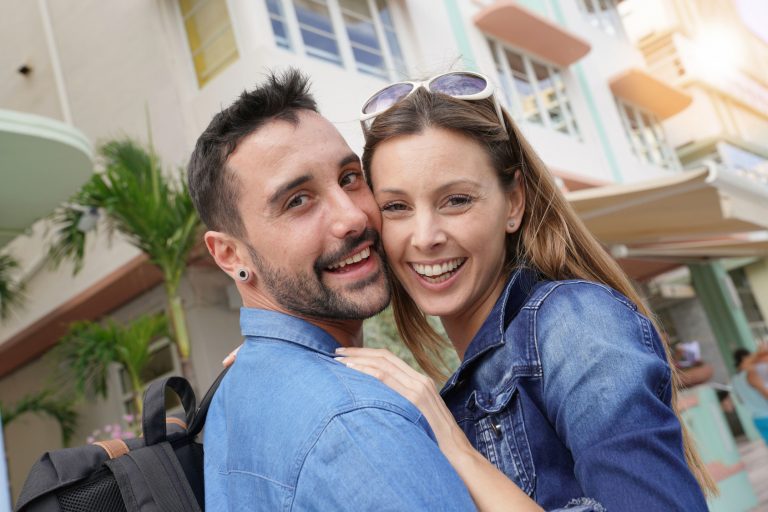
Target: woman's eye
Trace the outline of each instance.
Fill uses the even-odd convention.
[[[387,203],[381,206],[381,211],[386,212],[394,212],[405,211],[408,207],[403,203],[393,202],[391,203]]]
[[[448,206],[466,206],[471,204],[473,199],[471,196],[465,195],[453,195],[448,198],[446,202]]]
[[[349,172],[343,176],[340,182],[340,186],[345,187],[357,183],[361,178],[360,172]]]
[[[290,199],[286,206],[286,209],[291,209],[299,207],[305,204],[308,200],[308,195],[304,194],[299,194]]]

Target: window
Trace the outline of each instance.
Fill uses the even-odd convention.
[[[514,51],[493,40],[489,41],[506,101],[514,116],[518,120],[542,125],[568,135],[579,137],[579,131],[567,95],[566,87],[560,69],[535,59],[525,54]]]
[[[180,373],[177,367],[175,349],[171,341],[167,338],[163,338],[156,341],[151,347],[151,355],[149,361],[141,374],[141,378],[143,382],[147,383],[158,378]],[[118,367],[118,377],[120,384],[120,395],[124,412],[135,416],[137,412],[134,405],[131,382],[127,373],[122,367]],[[171,410],[179,405],[178,399],[174,393],[171,392],[166,394],[166,410]]]
[[[655,115],[617,99],[618,109],[633,151],[637,157],[644,162],[665,168],[675,170],[679,169],[680,165],[677,157],[667,142],[665,135]]]
[[[591,24],[608,34],[613,35],[623,34],[623,27],[620,15],[617,9],[617,0],[579,0],[579,6],[584,13]]]
[[[238,58],[238,52],[230,19],[225,0],[180,0],[179,2],[198,83],[201,87]]]
[[[406,75],[406,68],[401,46],[397,36],[390,8],[386,0],[266,0],[273,32],[277,46],[288,49],[301,48],[309,56],[327,61],[353,70],[387,79],[393,79]],[[299,39],[293,42],[289,27],[292,21],[287,17],[294,15]]]
[[[276,43],[280,47],[288,49],[291,48],[286,19],[281,2],[280,0],[267,0],[267,6],[270,18],[272,28]]]

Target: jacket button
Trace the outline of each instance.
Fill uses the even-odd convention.
[[[497,437],[501,437],[503,433],[501,427],[501,423],[497,421],[491,421],[491,427]]]

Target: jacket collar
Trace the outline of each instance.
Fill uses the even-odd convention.
[[[307,321],[281,312],[243,307],[240,311],[240,322],[242,335],[246,337],[269,338],[296,344],[308,349],[333,357],[335,349],[341,346],[329,333],[317,326]]]
[[[470,343],[465,353],[464,358],[457,370],[446,383],[441,393],[445,393],[453,387],[467,368],[483,354],[494,348],[505,344],[505,332],[509,324],[521,309],[535,284],[540,278],[537,272],[529,268],[518,267],[508,279],[503,291],[490,313]]]

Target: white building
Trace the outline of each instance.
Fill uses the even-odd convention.
[[[608,183],[630,183],[678,174],[682,167],[675,150],[682,137],[669,138],[662,121],[673,127],[699,91],[686,92],[649,73],[642,54],[627,36],[621,22],[622,2],[587,0],[474,1],[470,0],[149,0],[126,2],[9,0],[0,21],[0,107],[58,119],[80,130],[95,144],[124,134],[145,141],[149,138],[167,165],[184,165],[197,138],[214,114],[263,78],[266,70],[296,66],[310,75],[322,113],[333,122],[356,150],[363,146],[357,118],[361,104],[372,91],[402,77],[425,77],[452,69],[472,68],[491,76],[501,87],[503,100],[546,163],[571,191]],[[39,222],[0,247],[20,260],[28,297],[26,307],[0,326],[0,400],[7,404],[42,387],[51,367],[45,355],[72,321],[110,316],[122,321],[165,307],[159,276],[137,250],[122,240],[91,240],[83,271],[74,276],[66,265],[57,271],[45,266],[43,227]],[[222,357],[240,342],[237,307],[228,279],[206,257],[191,262],[182,286],[192,341],[192,359],[201,388],[217,375]],[[60,446],[56,423],[31,416],[17,420],[4,431],[14,497],[32,463],[43,451]],[[114,373],[109,400],[83,403],[77,441],[125,413],[126,401],[118,373]],[[157,375],[178,370],[173,351],[161,344],[153,368]],[[0,167],[0,183],[27,179]],[[632,266],[637,277],[652,275],[656,267]]]

